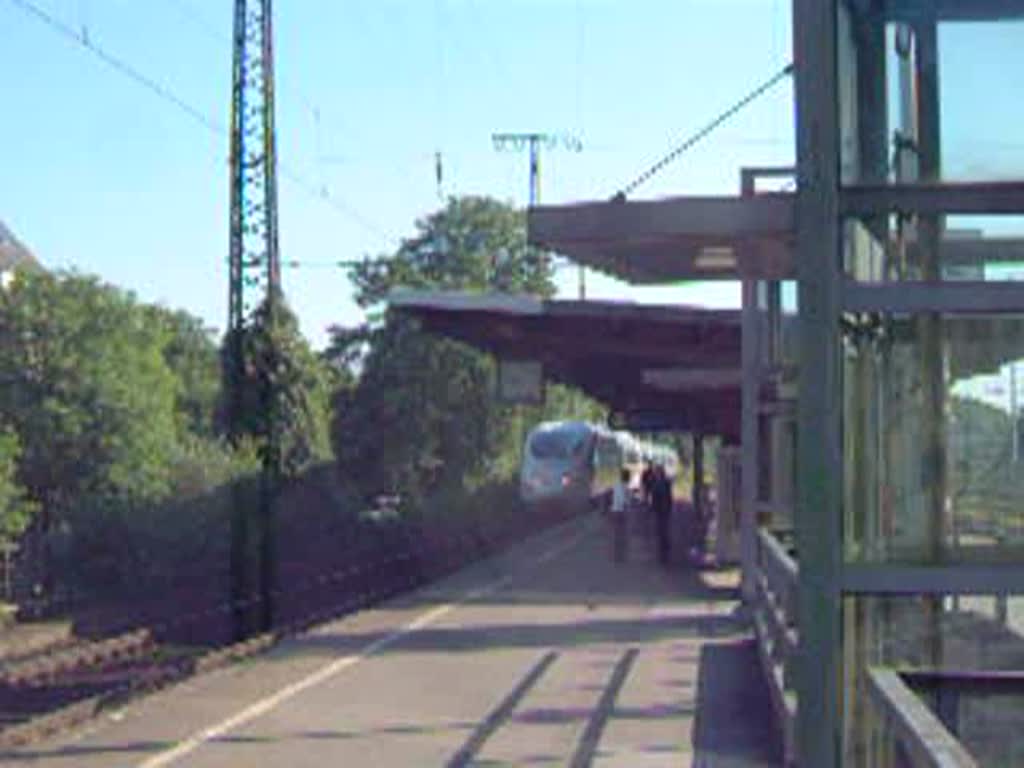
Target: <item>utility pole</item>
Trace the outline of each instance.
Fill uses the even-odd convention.
[[[275,341],[281,295],[278,225],[273,57],[272,0],[234,0],[233,65],[230,140],[230,224],[228,352],[226,364],[229,438],[235,443],[245,434],[248,382],[251,377],[245,366],[245,339],[253,328],[253,312],[263,307],[268,339]],[[280,477],[279,403],[273,374],[277,366],[277,349],[271,349],[267,360],[259,362],[269,370],[259,371],[261,408],[267,422],[255,526],[251,525],[249,500],[236,493],[232,522],[231,563],[231,586],[235,635],[242,638],[252,631],[247,605],[255,590],[259,600],[257,627],[265,631],[273,625],[274,540],[273,503]],[[250,555],[255,551],[259,562],[253,575]]]
[[[575,152],[582,152],[582,143],[578,138],[568,135],[559,136],[540,132],[527,132],[523,133],[492,133],[492,142],[496,151],[522,151],[527,148],[529,155],[529,204],[531,208],[540,203],[541,191],[540,157],[542,145],[545,149],[554,149],[561,145],[564,149]],[[578,269],[578,292],[580,301],[585,298],[585,269],[581,264]]]

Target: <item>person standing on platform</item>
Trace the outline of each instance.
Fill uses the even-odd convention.
[[[629,510],[629,483],[631,474],[628,468],[622,468],[619,479],[613,486],[610,509],[610,520],[612,532],[612,554],[614,562],[619,563],[626,561],[627,551],[627,518]]]
[[[653,499],[652,494],[655,478],[655,469],[653,461],[648,460],[641,475],[642,509],[642,522],[641,526],[644,536],[649,540],[652,528],[653,515]]]
[[[670,530],[670,522],[673,503],[671,483],[663,466],[659,464],[655,469],[651,495],[653,511],[654,511],[657,546],[659,562],[663,565],[668,565],[671,553]]]
[[[643,495],[643,502],[648,508],[652,508],[652,492],[655,475],[655,468],[652,461],[648,461],[641,475],[641,487]]]

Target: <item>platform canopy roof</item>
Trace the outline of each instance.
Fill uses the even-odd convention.
[[[741,319],[739,311],[644,305],[626,302],[546,300],[522,296],[400,291],[390,296],[390,308],[418,319],[424,330],[456,339],[505,359],[540,361],[547,379],[577,387],[605,404],[614,412],[629,419],[631,429],[669,429],[717,434],[733,442],[739,439]]]
[[[644,201],[616,200],[530,208],[528,215],[528,236],[530,243],[558,253],[584,265],[634,284],[658,284],[689,280],[788,279],[796,276],[793,259],[795,197],[790,193],[774,193],[740,197],[681,197]]]
[[[676,197],[645,201],[613,200],[531,208],[528,213],[528,239],[531,244],[559,253],[574,261],[633,284],[660,284],[691,280],[794,279],[795,195],[784,191],[733,197]],[[1019,299],[1012,294],[1008,306],[1014,307],[1013,315],[997,318],[950,316],[943,320],[951,350],[953,376],[960,378],[996,372],[1000,366],[1024,356],[1024,320],[1016,309]],[[964,278],[984,280],[987,270],[1024,272],[1024,239],[1017,237],[987,237],[980,231],[950,229],[939,245],[940,262],[949,282]],[[872,304],[854,307],[867,313],[886,313],[893,293],[903,293],[900,284],[871,285]],[[913,326],[901,321],[894,330],[897,338],[911,338]],[[1000,307],[974,306],[974,311],[1004,311]]]

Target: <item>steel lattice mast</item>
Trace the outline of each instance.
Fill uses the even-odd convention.
[[[280,268],[278,230],[276,165],[276,138],[274,124],[274,90],[271,0],[235,0],[230,162],[231,171],[229,331],[243,331],[251,312],[264,300],[274,301],[280,292]]]
[[[249,362],[267,369],[255,372],[262,383],[260,403],[266,426],[258,520],[251,527],[248,499],[236,499],[232,536],[232,590],[236,636],[245,636],[254,628],[245,606],[255,592],[259,593],[258,627],[266,631],[273,624],[273,596],[274,554],[272,506],[280,471],[280,428],[274,372],[277,366],[277,351],[274,347],[281,295],[278,226],[272,15],[272,0],[235,0],[230,150],[230,210],[229,307],[227,376],[228,434],[233,443],[246,433],[246,407],[252,407],[247,398],[253,372],[246,370],[245,339],[253,324],[254,312],[263,307],[269,344],[266,359]],[[259,561],[255,576],[259,584],[252,585],[253,570],[249,563],[253,536]]]

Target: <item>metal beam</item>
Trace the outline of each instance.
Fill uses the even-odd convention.
[[[918,566],[894,564],[876,564],[872,563],[852,564],[844,564],[841,577],[843,591],[848,593],[898,595],[933,594],[1020,594],[1024,588],[1024,564],[993,565],[969,564],[937,566]]]
[[[943,282],[931,281],[911,281],[896,283],[862,283],[846,280],[842,289],[842,307],[846,312],[911,314],[925,312],[958,313],[1021,314],[1024,306],[1024,282],[994,282],[972,281]]]
[[[957,239],[949,238],[949,230],[946,237],[940,244],[940,256],[943,266],[978,266],[992,264],[1015,263],[1024,263],[1024,237],[1001,237],[991,238],[985,237]]]
[[[745,600],[752,601],[755,596],[755,580],[757,569],[757,518],[756,507],[758,499],[759,465],[759,422],[757,410],[760,390],[759,310],[757,300],[757,283],[752,280],[745,280],[742,285],[743,332],[742,337],[742,404],[740,542],[742,569],[741,592]]]
[[[699,391],[722,388],[730,388],[739,389],[745,382],[744,370],[737,368],[701,368],[689,367],[685,368],[674,367],[670,368],[646,369],[642,371],[642,382],[655,389],[670,392]]]
[[[951,21],[992,21],[1024,18],[1024,3],[1019,0],[883,0],[882,16],[889,21],[916,22],[922,20]],[[852,4],[863,6],[864,2]]]
[[[895,212],[925,214],[1020,214],[1024,209],[1024,182],[1011,181],[1007,182],[945,182],[941,183],[863,184],[844,187],[841,191],[840,209],[843,216],[868,216],[883,212]]]
[[[840,671],[841,647],[839,583],[842,469],[841,436],[839,229],[839,138],[836,59],[837,0],[794,0],[793,8],[796,73],[796,103],[798,182],[796,218],[800,348],[798,489],[795,522],[800,565],[798,597],[801,651],[797,668],[798,713],[797,748],[799,765],[832,768],[840,763]]]

